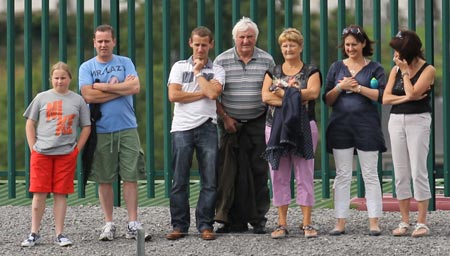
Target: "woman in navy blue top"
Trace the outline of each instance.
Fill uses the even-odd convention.
[[[380,116],[376,102],[381,102],[386,80],[383,66],[365,57],[373,55],[372,42],[360,26],[352,25],[343,30],[341,48],[346,59],[334,62],[330,67],[327,76],[326,89],[322,98],[327,105],[333,107],[326,132],[327,152],[333,153],[336,167],[336,176],[334,182],[334,196],[336,224],[334,229],[330,231],[330,235],[340,235],[345,233],[345,225],[350,203],[350,191],[353,167],[353,156],[356,152],[360,162],[366,190],[366,197],[369,221],[369,235],[379,236],[381,232],[378,223],[378,219],[382,214],[382,193],[377,173],[378,153],[386,151],[381,125]],[[370,84],[373,78],[375,83]]]
[[[420,39],[414,31],[402,30],[390,41],[390,45],[394,50],[394,58],[395,66],[392,68],[383,98],[383,104],[392,104],[388,126],[390,136],[392,156],[394,168],[396,192],[402,219],[399,225],[393,232],[394,236],[407,235],[409,227],[409,212],[410,200],[413,196],[418,203],[418,210],[417,223],[412,233],[413,237],[429,235],[429,229],[426,224],[426,216],[431,195],[428,178],[427,159],[429,148],[429,139],[431,127],[431,119],[430,91],[434,83],[435,73],[435,68],[426,62],[422,50],[422,44]],[[414,195],[411,190],[411,181]]]

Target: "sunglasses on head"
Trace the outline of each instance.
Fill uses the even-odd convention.
[[[398,31],[398,32],[395,37],[400,38],[398,39],[403,39],[402,32],[403,31]]]
[[[355,34],[362,34],[362,33],[359,27],[346,27],[348,28],[344,28],[342,32],[342,35],[345,35],[350,33]]]

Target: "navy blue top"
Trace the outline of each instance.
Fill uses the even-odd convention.
[[[354,148],[366,151],[376,151],[385,152],[386,150],[384,139],[381,126],[381,119],[377,108],[377,104],[374,104],[372,100],[358,93],[349,93],[342,91],[332,106],[332,112],[330,116],[326,133],[327,147],[327,152],[332,153],[332,148],[339,149]],[[371,61],[354,76],[360,85],[370,88],[370,81],[373,77],[377,79],[379,85],[378,89],[379,93],[378,102],[382,103],[382,97],[386,83],[386,76],[383,68],[379,63]],[[346,65],[341,61],[336,61],[330,67],[327,76],[325,92],[322,96],[323,101],[326,102],[326,94],[336,86],[343,77],[351,77],[351,74]]]

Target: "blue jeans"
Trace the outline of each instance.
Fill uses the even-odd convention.
[[[206,229],[211,229],[214,221],[216,193],[218,155],[218,138],[217,127],[210,120],[196,128],[186,131],[172,132],[172,153],[173,175],[173,182],[170,197],[170,203],[171,223],[174,229],[184,232],[188,231],[190,224],[190,213],[188,189],[189,188],[190,170],[192,163],[193,154],[195,148],[197,157],[201,184],[201,188],[196,209],[196,219],[197,229],[201,232]]]

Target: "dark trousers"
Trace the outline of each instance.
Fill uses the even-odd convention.
[[[173,182],[170,197],[170,203],[171,223],[174,229],[184,232],[188,231],[190,224],[190,211],[188,190],[190,175],[190,171],[194,150],[195,148],[197,157],[201,182],[201,188],[196,209],[196,227],[200,232],[206,229],[211,229],[214,222],[214,210],[216,199],[217,169],[218,151],[218,141],[217,126],[209,121],[200,126],[191,130],[172,133],[173,169]]]
[[[268,184],[268,164],[261,156],[266,147],[265,140],[265,115],[241,124],[240,125],[238,132],[233,134],[222,132],[221,137],[219,153],[218,185],[215,220],[221,222],[236,225],[251,223],[254,226],[265,226],[267,219],[265,216],[270,207],[270,200]],[[223,126],[221,130],[224,131]]]

